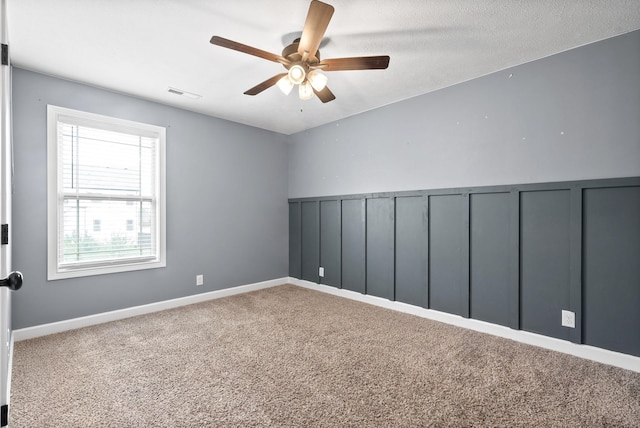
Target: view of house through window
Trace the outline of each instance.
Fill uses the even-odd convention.
[[[50,172],[49,179],[56,179],[55,209],[57,230],[54,259],[57,273],[65,277],[108,272],[100,271],[100,267],[108,267],[110,273],[118,264],[126,266],[124,270],[143,267],[134,265],[156,263],[164,259],[163,251],[164,231],[161,227],[164,189],[159,158],[163,152],[164,133],[149,128],[149,124],[138,129],[129,123],[123,126],[121,121],[107,118],[97,121],[95,116],[49,106],[55,117],[55,142],[49,144],[55,144],[56,160],[56,172],[55,177]]]
[[[62,124],[64,204],[62,225],[64,236],[63,263],[85,260],[100,260],[153,254],[153,242],[150,238],[154,221],[152,217],[154,149],[155,139],[66,124]],[[126,226],[128,219],[134,219],[130,229]]]

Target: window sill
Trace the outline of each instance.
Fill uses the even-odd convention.
[[[154,260],[150,261],[125,263],[97,266],[82,267],[62,268],[58,268],[54,267],[48,271],[47,280],[52,281],[62,279],[74,278],[125,272],[150,269],[162,268],[166,267],[166,260]]]

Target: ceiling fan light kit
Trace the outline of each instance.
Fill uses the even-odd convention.
[[[272,86],[277,85],[285,95],[289,94],[295,85],[299,85],[299,97],[304,100],[313,98],[314,94],[324,103],[334,100],[335,96],[326,85],[328,80],[327,76],[318,70],[326,72],[333,71],[387,69],[390,60],[389,56],[354,57],[350,58],[335,58],[321,61],[318,49],[334,11],[332,6],[317,0],[312,0],[309,9],[301,37],[283,49],[281,56],[214,35],[210,40],[212,44],[241,52],[282,64],[289,71],[274,76],[246,91],[245,95],[256,95]]]
[[[285,76],[278,80],[277,85],[284,94],[288,95],[296,84],[300,85],[299,90],[299,98],[305,100],[312,98],[314,94],[314,91],[322,91],[326,86],[328,79],[325,75],[315,70],[311,70],[306,76],[302,66],[294,65]]]
[[[294,86],[294,84],[291,80],[288,74],[287,74],[279,80],[277,81],[277,85],[284,94],[287,95],[290,93]]]
[[[292,83],[297,84],[301,84],[305,80],[306,74],[306,73],[303,67],[299,64],[295,64],[289,69],[288,76]]]
[[[321,91],[326,85],[328,81],[327,76],[316,70],[311,70],[308,75],[307,78],[313,88],[317,91]]]
[[[299,98],[302,100],[306,100],[311,99],[314,95],[313,87],[311,85],[309,81],[305,81],[299,85]]]

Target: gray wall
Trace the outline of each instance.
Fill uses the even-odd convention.
[[[289,147],[289,198],[425,189],[430,189],[639,176],[640,170],[640,30],[512,68],[293,135]]]
[[[25,286],[13,297],[13,327],[20,328],[46,323],[287,276],[288,262],[288,217],[286,163],[286,137],[282,135],[31,72],[13,68],[13,124],[15,167],[13,206],[13,266],[25,275]],[[46,109],[47,103],[167,127],[167,268],[55,281],[46,281],[47,230],[46,183]],[[195,274],[204,274],[205,286],[195,288]]]
[[[306,224],[306,235],[317,237],[301,250],[309,271],[316,272],[321,265],[327,275],[335,276],[333,283],[346,289],[575,342],[640,356],[640,192],[640,177],[501,186],[444,189],[292,199],[289,205],[315,207],[294,217],[296,224]],[[326,234],[342,237],[333,247],[342,247],[342,267],[335,263],[325,266],[317,254]],[[562,310],[575,312],[575,327],[562,326]],[[328,202],[343,209],[321,210],[319,222],[317,206]],[[293,277],[300,267],[293,263],[289,272]],[[290,253],[300,251],[292,238]],[[333,224],[338,226],[326,229],[320,224]]]
[[[545,335],[640,356],[640,177],[640,31],[634,31],[332,123],[290,136],[288,194],[292,204],[339,200],[342,207],[341,228],[341,287],[405,302]],[[560,321],[562,308],[576,313],[576,328],[562,327]],[[375,205],[383,198],[395,198],[395,213],[390,206],[381,213]]]

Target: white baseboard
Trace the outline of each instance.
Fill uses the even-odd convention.
[[[218,290],[185,297],[138,306],[82,317],[46,324],[14,330],[12,338],[16,341],[21,341],[47,335],[118,320],[174,308],[220,298],[281,285],[287,283],[288,277],[277,279]]]
[[[219,290],[170,300],[113,311],[47,324],[14,330],[12,336],[12,340],[19,341],[94,325],[206,301],[272,287],[288,283],[345,298],[457,326],[572,355],[640,373],[640,357],[633,356],[587,345],[583,345],[520,330],[516,330],[502,326],[394,301],[289,277],[277,279]]]
[[[477,331],[552,350],[637,372],[640,372],[640,357],[612,351],[587,345],[578,344],[542,335],[514,329],[507,327],[424,308],[373,296],[289,277],[286,282],[299,286],[346,298],[406,313],[429,319]]]

